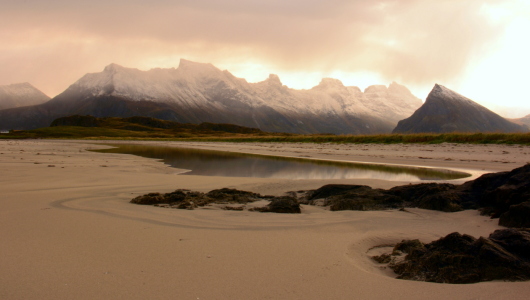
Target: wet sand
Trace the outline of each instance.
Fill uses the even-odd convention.
[[[61,141],[43,140],[11,141],[1,140],[0,145],[0,204],[0,299],[154,299],[426,299],[479,299],[526,299],[530,289],[530,282],[493,282],[464,285],[437,284],[393,279],[389,270],[383,270],[368,258],[379,250],[373,246],[398,242],[405,238],[416,238],[428,242],[455,231],[476,236],[486,236],[498,227],[497,221],[481,216],[475,211],[452,213],[410,209],[410,213],[397,211],[358,212],[354,211],[329,212],[316,207],[304,206],[302,215],[293,215],[200,209],[191,211],[132,205],[127,202],[138,195],[150,192],[167,192],[180,188],[204,191],[225,187],[237,188],[267,194],[280,195],[288,191],[317,188],[328,183],[364,184],[385,188],[408,183],[369,179],[347,180],[291,180],[177,175],[175,170],[155,160],[128,155],[94,153],[85,150],[103,147],[86,141]],[[530,147],[498,145],[386,145],[175,143],[163,142],[159,144],[228,151],[321,159],[399,164],[466,170],[477,176],[484,172],[511,170],[530,161]]]

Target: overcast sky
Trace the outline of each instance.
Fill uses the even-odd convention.
[[[530,61],[530,2],[523,0],[393,0],[385,1],[363,0],[158,0],[0,0],[0,85],[22,82],[29,82],[50,96],[55,96],[86,73],[101,71],[110,63],[147,70],[156,67],[178,67],[180,58],[213,64],[251,82],[263,81],[271,73],[278,74],[283,83],[294,88],[311,88],[324,77],[339,78],[344,84],[364,87],[373,84],[388,84],[394,81],[405,85],[423,100],[436,82],[442,84],[506,116],[518,117],[530,113],[530,96],[528,92]]]

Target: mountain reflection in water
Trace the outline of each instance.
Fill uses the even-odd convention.
[[[356,179],[360,178],[379,179],[395,181],[446,180],[467,178],[470,174],[450,170],[371,164],[315,160],[246,154],[206,150],[182,148],[163,146],[139,145],[110,145],[118,148],[98,150],[92,151],[104,153],[112,153],[131,154],[143,157],[159,159],[174,168],[190,170],[182,174],[191,175],[238,177],[278,178],[285,179]]]

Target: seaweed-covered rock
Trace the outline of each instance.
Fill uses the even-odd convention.
[[[493,217],[498,217],[508,210],[511,205],[519,204],[523,202],[530,201],[530,173],[530,163],[524,166],[508,172],[502,172],[486,174],[472,181],[467,182],[462,185],[458,189],[462,197],[462,202],[474,203],[474,206],[470,207],[467,204],[465,208],[483,208],[483,210]]]
[[[180,189],[173,192],[164,194],[164,198],[166,199],[167,203],[177,203],[182,201],[185,200],[186,197],[189,191],[190,190],[186,190]]]
[[[282,213],[301,213],[301,210],[299,202],[295,198],[286,196],[288,197],[277,197],[272,200],[267,206],[269,212]]]
[[[460,203],[460,196],[456,191],[456,185],[444,183],[440,184],[436,183],[423,183],[421,184],[399,186],[389,189],[388,193],[402,198],[407,204],[407,206],[413,207],[417,207],[425,209],[436,210],[450,212],[463,210],[459,203]]]
[[[396,245],[394,249],[408,253],[403,261],[388,264],[397,274],[399,279],[405,279],[444,283],[470,283],[495,280],[530,280],[530,231],[524,230],[506,229],[508,230],[497,230],[487,238],[482,237],[478,239],[468,235],[457,233],[452,233],[438,240],[428,244],[422,245],[416,242],[404,241]]]
[[[326,202],[332,211],[345,210],[358,210],[362,211],[371,210],[378,210],[396,208],[401,208],[403,202],[402,198],[387,194],[384,190],[378,189],[373,189],[367,186],[360,186],[360,187],[336,196],[329,197]]]
[[[163,194],[157,193],[150,193],[148,194],[136,197],[129,202],[142,205],[153,205],[157,204],[168,203],[166,199]]]
[[[331,210],[374,210],[400,208],[404,206],[413,207],[450,212],[463,210],[459,204],[460,200],[460,196],[456,189],[457,185],[449,184],[425,183],[422,184],[398,186],[388,190],[380,189],[372,189],[371,187],[362,185],[336,185],[334,184],[326,185],[316,190],[309,191],[306,196],[309,204],[319,204],[325,206],[329,206]],[[314,201],[323,198],[325,200]]]
[[[305,201],[310,204],[329,206],[331,210],[372,210],[402,207],[412,207],[449,212],[459,211],[465,209],[481,209],[483,213],[497,218],[507,211],[510,207],[530,200],[530,163],[522,167],[517,168],[509,172],[504,172],[485,174],[475,180],[467,182],[460,186],[446,183],[432,183],[412,184],[394,187],[388,190],[378,189],[373,189],[367,186],[357,185],[338,185],[332,184],[323,186],[318,189],[306,192]],[[521,219],[517,225],[508,226],[528,226],[525,220]],[[515,210],[526,211],[526,206],[518,206]],[[524,218],[525,213],[520,213],[518,218]]]
[[[499,221],[499,225],[509,227],[530,228],[530,201],[510,206],[507,212],[505,212],[500,216]]]
[[[510,229],[496,230],[488,237],[496,243],[500,245],[508,251],[517,255],[525,259],[530,261],[530,229],[527,228],[523,229]]]
[[[235,189],[224,188],[213,190],[207,193],[182,189],[179,189],[173,192],[164,194],[158,193],[151,193],[134,198],[129,202],[137,204],[161,206],[161,207],[183,209],[193,209],[213,204],[223,204],[227,206],[220,206],[220,208],[228,210],[236,210],[240,211],[245,209],[246,204],[260,200],[268,200],[272,201],[267,206],[248,209],[255,211],[283,213],[301,213],[300,204],[296,198],[287,196],[281,197],[263,196],[259,194]]]
[[[216,200],[217,204],[220,200],[221,201],[229,203],[241,203],[243,204],[256,201],[258,199],[264,198],[262,196],[256,193],[249,192],[247,191],[243,191],[235,189],[224,188],[222,189],[218,189],[210,191],[206,195],[211,198]]]
[[[253,211],[265,212],[286,213],[301,213],[300,205],[297,199],[293,197],[287,196],[282,197],[276,197],[272,199],[270,203],[266,206],[262,207],[256,207],[249,210]]]
[[[307,197],[308,200],[312,200],[326,198],[331,196],[335,196],[343,194],[347,192],[361,189],[370,188],[370,187],[363,185],[357,185],[335,184],[329,184],[321,187],[315,190],[309,191]]]
[[[413,239],[415,240],[404,240],[396,245],[393,250],[392,255],[398,255],[401,253],[411,253],[412,251],[419,250],[423,250],[424,248],[424,244],[419,241],[418,239]]]

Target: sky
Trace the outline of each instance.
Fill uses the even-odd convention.
[[[52,98],[87,73],[100,72],[110,63],[143,70],[178,67],[181,58],[198,62],[210,63],[250,82],[264,81],[271,73],[279,75],[282,83],[292,88],[307,89],[317,85],[323,77],[338,78],[346,85],[364,88],[373,84],[389,84],[394,81],[406,86],[418,97],[424,100],[435,83],[441,84],[507,117],[521,117],[530,113],[530,95],[527,91],[530,66],[530,1],[523,0],[283,0],[62,0],[0,0],[0,85],[29,82]]]

